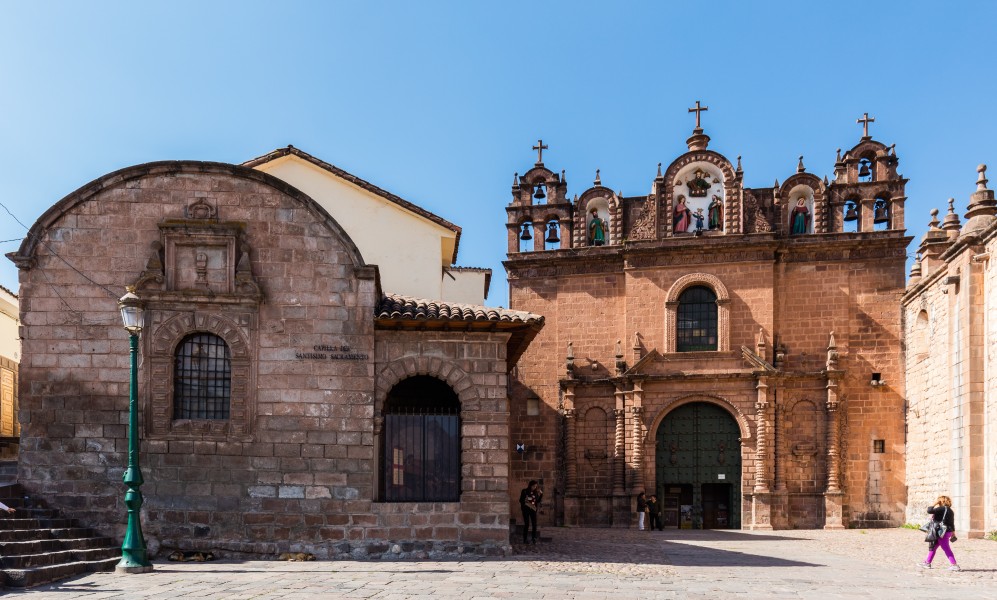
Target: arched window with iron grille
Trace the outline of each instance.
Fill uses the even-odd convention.
[[[718,315],[717,296],[712,290],[704,286],[694,286],[683,291],[679,298],[676,328],[676,348],[678,352],[707,351],[716,351],[718,347]]]
[[[182,340],[175,353],[173,394],[174,402],[174,419],[209,420],[229,420],[231,397],[231,363],[230,350],[223,339],[216,335],[202,332],[189,335]]]
[[[445,382],[430,376],[414,376],[400,382],[389,393],[385,401],[384,418],[382,477],[383,500],[389,502],[456,502],[460,496],[460,402],[455,392]]]

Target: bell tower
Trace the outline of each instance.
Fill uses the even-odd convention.
[[[869,133],[869,125],[876,120],[867,113],[856,122],[863,125],[863,135],[858,144],[842,155],[839,148],[835,164],[835,178],[828,187],[828,231],[833,232],[870,232],[878,230],[904,230],[904,220],[905,186],[908,180],[896,172],[899,161],[895,151],[895,145],[887,146],[873,139]]]
[[[537,144],[531,148],[537,152],[537,160],[533,167],[523,175],[515,174],[512,187],[512,201],[507,207],[507,222],[508,254],[570,248],[573,228],[572,204],[567,198],[567,185],[564,171],[559,175],[546,168],[543,162],[543,151],[549,148],[539,139]]]

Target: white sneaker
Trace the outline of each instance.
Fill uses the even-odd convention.
[[[918,563],[918,566],[925,569],[930,569],[932,568],[931,564],[922,562]]]
[[[955,565],[951,565],[949,568],[948,566],[948,570],[953,571],[961,571],[961,568],[957,564]]]

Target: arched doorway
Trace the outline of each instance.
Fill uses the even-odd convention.
[[[740,528],[741,484],[741,463],[740,430],[733,416],[718,405],[705,402],[696,402],[680,406],[667,414],[657,429],[655,462],[657,488],[664,526],[674,528],[700,528],[711,529]]]

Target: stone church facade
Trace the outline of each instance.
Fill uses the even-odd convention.
[[[997,347],[997,272],[993,266],[997,253],[997,202],[987,185],[986,166],[980,164],[976,191],[972,193],[962,223],[955,209],[955,200],[950,198],[947,214],[940,220],[935,209],[927,232],[921,242],[902,302],[905,326],[908,411],[907,426],[908,522],[921,522],[926,509],[942,494],[951,496],[956,516],[956,529],[961,535],[980,536],[997,529],[997,377],[994,370]]]
[[[513,480],[539,479],[547,490],[549,524],[634,527],[634,498],[640,491],[658,495],[665,527],[770,529],[896,526],[905,521],[904,373],[900,300],[905,284],[904,184],[895,151],[865,133],[856,145],[837,157],[832,181],[807,172],[803,160],[772,187],[746,187],[740,157],[733,161],[711,149],[698,119],[686,152],[657,172],[648,195],[626,196],[603,184],[598,171],[592,186],[570,197],[565,174],[545,166],[541,141],[535,165],[514,181],[507,216],[510,308],[545,315],[546,326],[518,363],[511,388],[512,444],[522,450],[512,459]]]
[[[122,537],[125,517],[123,472],[126,465],[129,381],[128,337],[121,324],[116,300],[131,286],[144,303],[145,325],[140,338],[138,372],[145,532],[152,554],[160,549],[209,550],[221,555],[309,552],[319,557],[420,556],[508,552],[509,436],[507,373],[543,324],[542,316],[383,292],[377,265],[367,264],[346,230],[315,200],[281,179],[248,166],[184,161],[138,165],[106,175],[60,200],[39,218],[12,259],[20,269],[22,340],[19,481],[28,492],[104,533]],[[385,201],[414,219],[442,221],[357,178],[329,169],[350,202]]]

